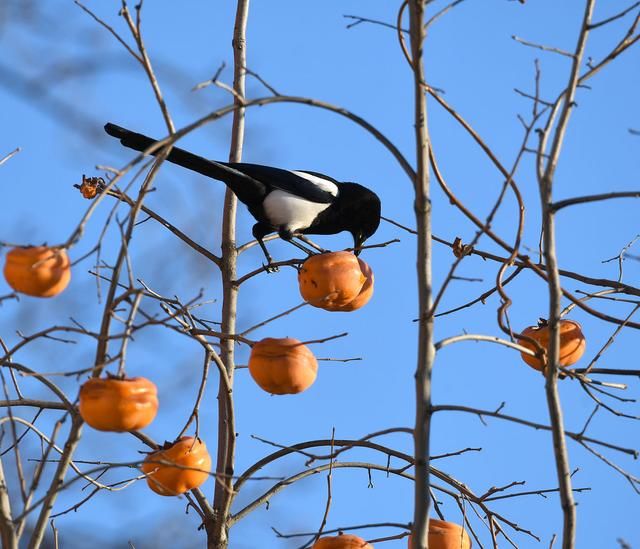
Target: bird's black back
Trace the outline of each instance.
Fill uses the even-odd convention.
[[[282,190],[311,202],[320,203],[330,203],[335,199],[335,194],[321,188],[302,176],[298,175],[292,171],[269,166],[247,163],[219,163],[238,170],[246,174],[252,178],[265,183],[270,190],[277,189]],[[313,172],[303,172],[336,184],[338,183],[328,176]]]

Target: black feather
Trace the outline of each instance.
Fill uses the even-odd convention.
[[[334,234],[347,230],[353,235],[356,254],[365,240],[375,233],[379,225],[381,208],[378,196],[371,190],[357,183],[341,182],[323,174],[310,171],[295,172],[273,167],[246,163],[226,163],[209,160],[173,146],[166,160],[209,177],[223,181],[247,207],[257,222],[253,228],[253,232],[270,264],[271,259],[262,239],[269,233],[278,232],[283,239],[291,240],[295,234]],[[104,128],[108,134],[119,139],[124,146],[142,152],[152,147],[157,141],[144,135],[113,124],[107,123]],[[302,201],[296,202],[289,197],[274,194],[268,199],[269,194],[277,190],[283,191]],[[281,204],[285,213],[274,216],[274,204]],[[335,192],[331,192],[314,180],[318,178],[332,189],[335,185]],[[327,207],[309,207],[309,203],[319,204]],[[162,148],[150,153],[157,156]],[[301,209],[291,211],[292,204]],[[299,174],[309,174],[309,178]]]

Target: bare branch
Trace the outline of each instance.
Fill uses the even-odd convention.
[[[135,24],[132,19],[125,0],[122,0],[122,7],[120,14],[125,20],[136,42],[138,49],[140,55],[138,59],[142,65],[145,71],[166,124],[168,130],[170,134],[175,133],[175,128],[164,98],[155,74],[141,34],[141,22],[142,2],[136,6],[137,20]]]
[[[417,364],[415,374],[415,396],[416,400],[414,434],[414,468],[415,480],[414,489],[412,549],[421,549],[427,547],[428,520],[431,505],[430,490],[431,388],[431,378],[435,355],[433,340],[434,327],[433,310],[432,254],[431,201],[429,162],[431,147],[427,123],[427,108],[424,90],[425,73],[422,55],[426,31],[424,23],[425,7],[423,0],[408,0],[410,31],[411,66],[413,74],[415,147],[417,168],[414,183],[415,195],[414,210],[416,219],[417,241],[416,260],[417,264],[418,316]]]
[[[626,191],[624,192],[612,192],[566,199],[556,202],[551,205],[551,209],[556,212],[563,208],[574,205],[620,198],[640,198],[640,191]]]
[[[572,58],[575,56],[571,53],[558,48],[547,46],[529,42],[515,35],[511,35],[513,40],[522,44],[526,46],[550,52],[555,53]]]
[[[623,17],[631,11],[640,5],[640,1],[636,1],[636,2],[624,10],[615,15],[612,16],[596,23],[589,24],[589,30],[593,30],[608,24],[614,21]]]
[[[433,412],[445,411],[462,412],[473,414],[482,417],[493,417],[523,425],[538,430],[551,431],[551,426],[512,416],[493,410],[485,410],[471,407],[454,405],[434,405]],[[624,447],[590,437],[585,436],[579,433],[568,431],[564,431],[564,435],[579,443],[586,442],[599,445],[631,456],[636,459],[640,456],[640,452],[636,449]]]
[[[297,310],[307,305],[307,302],[303,302],[285,311],[267,319],[245,330],[238,335],[245,336],[249,333],[264,326],[269,323],[288,315]]]
[[[440,18],[455,7],[463,2],[465,0],[454,0],[447,5],[442,8],[431,17],[424,25],[425,31],[434,23]]]
[[[11,507],[8,488],[5,477],[2,461],[0,458],[0,539],[2,542],[2,547],[9,549],[17,548],[17,539],[11,514]]]
[[[4,157],[0,158],[0,166],[2,165],[13,157],[21,151],[21,147],[18,147],[11,152],[5,155]]]
[[[327,477],[327,499],[325,508],[322,520],[320,526],[316,535],[315,536],[314,541],[317,541],[321,536],[326,525],[330,508],[332,499],[332,477],[334,462],[333,457],[330,461],[329,466]],[[332,436],[331,453],[333,454],[334,449],[335,431],[335,426],[332,430]]]
[[[114,29],[100,18],[92,11],[77,0],[74,0],[74,3],[80,7],[84,11],[88,14],[97,22],[107,30],[115,37],[117,41],[121,43],[125,48],[138,62],[142,64],[143,62],[142,58],[134,51]]]
[[[345,28],[350,29],[360,24],[365,23],[369,23],[385,27],[396,30],[397,26],[383,21],[382,21],[354,15],[342,15],[346,19],[350,19],[354,21],[353,23],[349,23]],[[406,29],[400,29],[401,32],[409,34],[407,33],[410,32]]]
[[[474,341],[478,342],[481,341],[494,343],[515,349],[520,352],[532,356],[536,356],[535,352],[523,346],[508,340],[501,339],[495,336],[491,336],[479,334],[463,334],[465,335],[454,336],[441,340],[434,344],[437,351],[450,344],[457,343],[463,341]]]
[[[570,115],[575,105],[574,101],[579,81],[580,68],[586,45],[590,23],[596,0],[587,0],[580,31],[572,61],[572,65],[565,97],[553,138],[546,166],[538,182],[542,209],[542,221],[544,244],[544,256],[548,274],[550,339],[547,357],[548,363],[545,375],[546,379],[545,388],[552,430],[553,446],[563,519],[562,549],[571,549],[575,548],[576,528],[576,510],[573,494],[568,451],[566,445],[563,415],[558,388],[560,349],[560,320],[562,291],[556,253],[555,213],[551,206],[554,176]],[[544,148],[540,146],[540,151],[544,153]]]

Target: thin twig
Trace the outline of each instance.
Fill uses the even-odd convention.
[[[640,1],[638,1],[633,4],[624,10],[615,15],[612,16],[596,23],[589,24],[589,30],[593,30],[600,27],[608,24],[618,19],[624,17],[628,13],[640,5]]]
[[[556,202],[551,205],[552,210],[556,211],[556,212],[563,208],[574,205],[620,198],[640,198],[640,191],[625,191],[623,192],[616,192],[604,193],[566,199]]]
[[[329,512],[332,500],[332,477],[334,462],[333,457],[329,464],[329,468],[327,476],[327,499],[323,516],[320,526],[316,535],[315,536],[314,541],[318,540],[322,534],[327,522]],[[335,430],[335,426],[332,430],[332,436],[331,453],[333,454],[334,450]]]
[[[511,35],[513,40],[522,44],[526,46],[550,52],[555,53],[572,58],[574,57],[574,54],[558,48],[542,45],[530,42],[523,39],[515,35]]]
[[[18,147],[0,159],[0,166],[2,165],[13,157],[21,151],[21,147]]]
[[[143,62],[142,58],[135,52],[113,28],[100,18],[92,11],[77,0],[74,0],[74,3],[80,7],[84,11],[88,14],[97,22],[112,34],[138,62],[142,64]]]

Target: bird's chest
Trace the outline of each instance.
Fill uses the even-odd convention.
[[[328,208],[331,204],[312,202],[281,190],[274,190],[265,197],[263,204],[264,214],[269,223],[276,227],[283,227],[291,231],[306,229],[312,224],[319,214]]]

